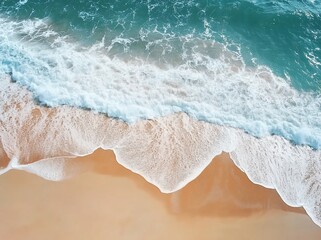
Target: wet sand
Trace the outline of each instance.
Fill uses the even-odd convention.
[[[0,239],[98,239],[277,239],[321,239],[321,229],[305,214],[303,209],[289,207],[285,205],[276,192],[251,183],[243,172],[234,166],[225,154],[218,157],[211,163],[199,177],[177,192],[170,194],[163,194],[154,186],[148,183],[140,176],[124,168],[116,162],[112,151],[105,151],[99,150],[82,160],[93,160],[95,164],[93,172],[89,172],[61,182],[52,182],[22,171],[12,171],[0,176]]]

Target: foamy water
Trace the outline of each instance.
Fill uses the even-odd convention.
[[[82,47],[67,36],[63,36],[53,30],[49,23],[42,20],[29,20],[18,22],[0,19],[1,39],[0,50],[2,54],[1,70],[12,75],[13,80],[28,87],[40,103],[50,106],[68,105],[91,109],[128,122],[159,117],[178,112],[184,112],[197,119],[217,124],[240,128],[259,138],[273,134],[282,136],[298,144],[306,144],[314,148],[319,149],[321,142],[321,117],[320,112],[321,96],[315,93],[298,91],[291,86],[288,81],[273,74],[271,70],[263,66],[258,66],[254,68],[246,67],[240,55],[231,52],[222,45],[212,41],[204,41],[192,39],[186,39],[186,43],[195,45],[186,62],[176,66],[170,65],[161,66],[137,59],[122,60],[115,58],[111,59],[104,50],[104,46],[98,43],[88,48]],[[208,56],[207,51],[213,51],[217,54],[215,58]]]
[[[317,224],[321,225],[321,154],[321,101],[319,76],[321,72],[320,31],[320,3],[285,2],[281,4],[274,2],[268,5],[250,1],[237,1],[233,4],[223,1],[196,1],[168,3],[136,1],[128,2],[124,6],[117,1],[104,4],[94,1],[84,1],[73,6],[62,1],[48,1],[45,6],[35,0],[15,2],[4,0],[0,5],[0,170],[0,174],[14,168],[31,172],[51,180],[59,180],[67,178],[91,168],[91,162],[81,162],[73,157],[87,155],[99,148],[114,150],[119,163],[142,176],[165,192],[176,191],[198,176],[210,162],[212,158],[223,151],[229,153],[234,162],[254,182],[269,188],[275,188],[286,203],[292,206],[303,206]]]

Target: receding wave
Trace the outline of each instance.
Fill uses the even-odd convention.
[[[286,203],[292,206],[303,206],[311,217],[317,224],[321,226],[321,201],[320,197],[321,191],[320,181],[321,177],[321,153],[306,146],[295,146],[283,138],[276,136],[269,136],[259,139],[252,136],[239,129],[212,124],[196,120],[183,113],[179,113],[151,120],[144,120],[129,124],[94,112],[66,106],[62,106],[55,108],[48,108],[34,104],[31,93],[17,84],[10,82],[9,76],[1,76],[0,97],[6,101],[0,101],[0,137],[1,141],[0,156],[0,172],[3,173],[11,169],[18,169],[30,172],[51,180],[59,180],[70,177],[91,168],[91,163],[74,157],[87,155],[99,148],[114,150],[118,162],[127,168],[141,175],[148,181],[160,188],[164,192],[172,192],[181,188],[200,174],[210,162],[212,158],[223,151],[228,153],[236,165],[247,174],[252,181],[269,188],[275,188]]]

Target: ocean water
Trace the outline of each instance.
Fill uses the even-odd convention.
[[[284,201],[292,206],[303,206],[315,222],[321,226],[321,1],[269,1],[245,0],[241,1],[219,0],[160,1],[90,0],[65,1],[59,0],[1,0],[0,8],[0,174],[12,169],[26,170],[51,180],[60,180],[82,171],[88,167],[74,162],[72,157],[87,155],[99,148],[114,150],[118,162],[142,176],[165,192],[176,191],[198,176],[217,154],[227,152],[236,165],[254,182],[277,190]]]
[[[164,116],[177,112],[184,112],[199,120],[240,128],[257,137],[280,135],[296,144],[306,144],[318,150],[321,146],[321,6],[319,1],[169,1],[76,1],[71,3],[60,0],[29,0],[19,1],[3,0],[0,4],[0,71],[11,74],[13,80],[28,87],[38,102],[49,106],[70,105],[94,110],[130,122]]]

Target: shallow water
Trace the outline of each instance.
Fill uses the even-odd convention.
[[[34,0],[15,1],[5,0],[0,3],[0,175],[12,169],[24,170],[54,181],[65,179],[93,169],[95,164],[88,160],[82,161],[73,157],[87,155],[98,149],[113,149],[120,164],[140,175],[166,193],[177,191],[199,176],[215,157],[223,152],[227,153],[238,168],[245,172],[251,181],[266,187],[276,189],[285,203],[296,207],[303,206],[315,223],[321,225],[321,148],[320,45],[321,7],[319,2],[285,1],[174,1],[78,1],[73,4],[49,0],[45,2]]]

